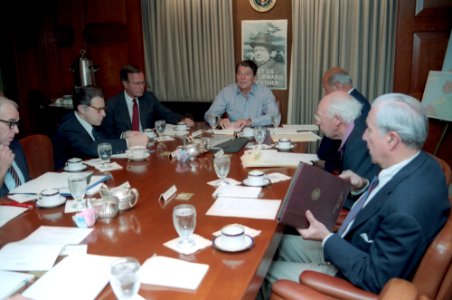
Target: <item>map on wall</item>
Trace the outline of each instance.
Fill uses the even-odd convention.
[[[426,110],[427,116],[433,118],[448,121],[452,121],[452,72],[430,71],[427,81],[422,101],[422,104]]]
[[[257,78],[256,82],[265,85],[271,89],[286,90],[287,88],[287,20],[261,20],[257,21],[242,21],[242,60],[252,60],[258,65]]]

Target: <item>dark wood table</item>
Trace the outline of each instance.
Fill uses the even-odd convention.
[[[139,294],[148,299],[254,299],[271,262],[281,237],[282,227],[274,220],[268,220],[207,216],[206,212],[214,201],[212,194],[215,188],[206,183],[217,178],[213,168],[212,153],[201,154],[194,162],[183,163],[172,161],[162,152],[173,151],[183,140],[177,137],[175,142],[156,143],[151,149],[155,151],[147,160],[140,162],[121,160],[115,160],[123,166],[122,170],[110,172],[114,177],[106,183],[110,186],[116,186],[126,181],[133,187],[137,188],[140,194],[138,204],[130,210],[122,212],[108,223],[98,219],[93,231],[82,243],[88,244],[88,253],[93,254],[113,256],[131,256],[137,258],[141,263],[154,254],[167,256],[210,265],[209,270],[196,291],[191,291],[147,285],[141,285]],[[186,201],[172,200],[163,206],[158,197],[175,183],[178,192],[194,193],[193,197],[187,203],[193,204],[197,211],[197,221],[195,233],[209,239],[213,238],[212,233],[231,223],[239,223],[263,231],[255,240],[254,246],[249,250],[237,253],[225,253],[209,247],[189,256],[182,255],[162,245],[177,236],[172,221],[172,210],[174,206]],[[41,225],[56,226],[75,226],[69,214],[64,214],[64,206],[58,208],[29,210],[0,228],[0,247],[6,244],[26,237]],[[284,181],[264,187],[259,198],[272,199],[283,199],[290,181]],[[242,168],[240,160],[242,152],[232,155],[230,177],[242,182],[249,170]],[[279,172],[291,176],[295,169],[289,168],[261,168],[266,172]],[[114,299],[114,294],[108,284],[97,299]],[[295,150],[304,151],[306,145],[298,144]]]

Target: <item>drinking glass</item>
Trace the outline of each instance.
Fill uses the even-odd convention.
[[[140,287],[139,272],[140,267],[140,263],[135,258],[129,257],[125,257],[117,260],[113,262],[111,267],[110,274],[110,283],[114,293],[119,300],[123,300],[132,299],[137,293]]]
[[[279,125],[281,121],[281,114],[279,112],[275,113],[275,114],[271,116],[271,120],[274,127],[275,128],[277,128]]]
[[[259,146],[259,148],[263,147],[261,146],[264,141],[266,137],[266,128],[262,127],[258,127],[254,128],[254,137]]]
[[[97,151],[100,159],[102,160],[102,164],[104,164],[108,163],[112,155],[112,145],[109,143],[99,143],[97,147]]]
[[[219,121],[217,116],[211,114],[207,116],[207,120],[209,125],[212,129],[213,131],[218,125],[218,121]]]
[[[166,121],[164,120],[157,120],[155,123],[155,128],[159,135],[159,136],[165,131],[166,125]]]
[[[231,163],[229,155],[224,155],[216,157],[215,155],[214,160],[214,168],[216,175],[219,177],[220,181],[216,185],[227,184],[229,183],[225,180],[230,170],[230,163]]]
[[[77,175],[69,176],[68,181],[68,185],[70,192],[72,196],[76,201],[76,202],[73,207],[77,209],[81,209],[86,208],[86,204],[84,200],[84,198],[87,188],[87,180],[85,176],[81,174]]]
[[[195,243],[192,237],[194,231],[196,226],[196,210],[194,206],[189,204],[181,204],[174,207],[173,212],[173,224],[179,236],[179,239],[177,245],[182,248],[186,248],[193,247]]]

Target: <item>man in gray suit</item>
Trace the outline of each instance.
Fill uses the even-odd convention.
[[[262,291],[268,295],[270,284],[279,279],[287,279],[298,281],[299,275],[305,270],[313,270],[341,277],[361,288],[378,293],[392,277],[411,279],[419,262],[428,246],[446,222],[450,207],[444,175],[436,161],[422,150],[428,131],[428,121],[420,102],[409,96],[401,94],[387,94],[376,99],[373,103],[367,119],[367,128],[363,136],[366,142],[373,161],[383,168],[370,186],[353,207],[338,233],[332,233],[307,210],[306,216],[310,223],[309,229],[298,229],[301,236],[284,235],[281,241],[279,255],[270,268]],[[350,171],[346,171],[339,176],[350,181],[355,190],[365,189],[368,184],[368,180]]]

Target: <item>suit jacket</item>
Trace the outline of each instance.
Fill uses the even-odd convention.
[[[120,138],[121,133],[132,129],[131,119],[128,111],[124,92],[122,92],[107,101],[106,108],[106,116],[102,123],[102,130],[106,137],[111,138]],[[182,115],[175,113],[160,103],[160,102],[154,94],[150,92],[146,92],[143,96],[138,98],[140,119],[141,125],[143,129],[154,127],[155,120],[164,119],[169,123],[173,123],[174,124],[180,121],[183,117]]]
[[[53,139],[55,168],[58,170],[64,167],[67,160],[73,157],[85,158],[90,157],[98,157],[97,148],[97,144],[104,142],[109,142],[112,146],[112,153],[115,154],[124,152],[127,148],[127,143],[125,139],[104,139],[103,133],[99,132],[99,140],[94,141],[77,119],[74,112],[72,112],[64,116],[62,123],[57,130]]]
[[[25,181],[27,181],[31,178],[29,178],[28,168],[25,156],[22,147],[18,141],[14,140],[9,146],[11,150],[15,155],[14,161],[15,161],[21,172],[24,177]],[[9,192],[9,191],[5,184],[3,183],[0,189],[0,197],[6,196]]]
[[[342,159],[340,154],[338,150],[341,144],[341,140],[334,140],[324,136],[322,139],[317,153],[319,158],[320,159],[325,161],[325,170],[331,173],[339,174],[343,170],[349,169],[368,179],[372,179],[375,174],[371,172],[368,174],[364,173],[362,174],[357,172],[352,168],[347,165],[343,165]],[[363,104],[361,114],[355,121],[355,127],[357,123],[359,124],[367,124],[365,123],[369,110],[370,112],[370,104],[368,100],[358,91],[353,88],[350,94],[352,96],[362,104]],[[367,150],[367,146],[365,146],[366,152]],[[370,157],[369,160],[370,163]]]
[[[417,267],[426,249],[447,220],[449,208],[448,193],[444,176],[437,162],[426,153],[422,152],[399,171],[374,197],[358,214],[351,228],[343,239],[334,233],[325,243],[324,248],[325,259],[335,265],[340,270],[337,276],[345,278],[355,285],[370,291],[378,293],[390,278],[395,277],[410,279]]]

